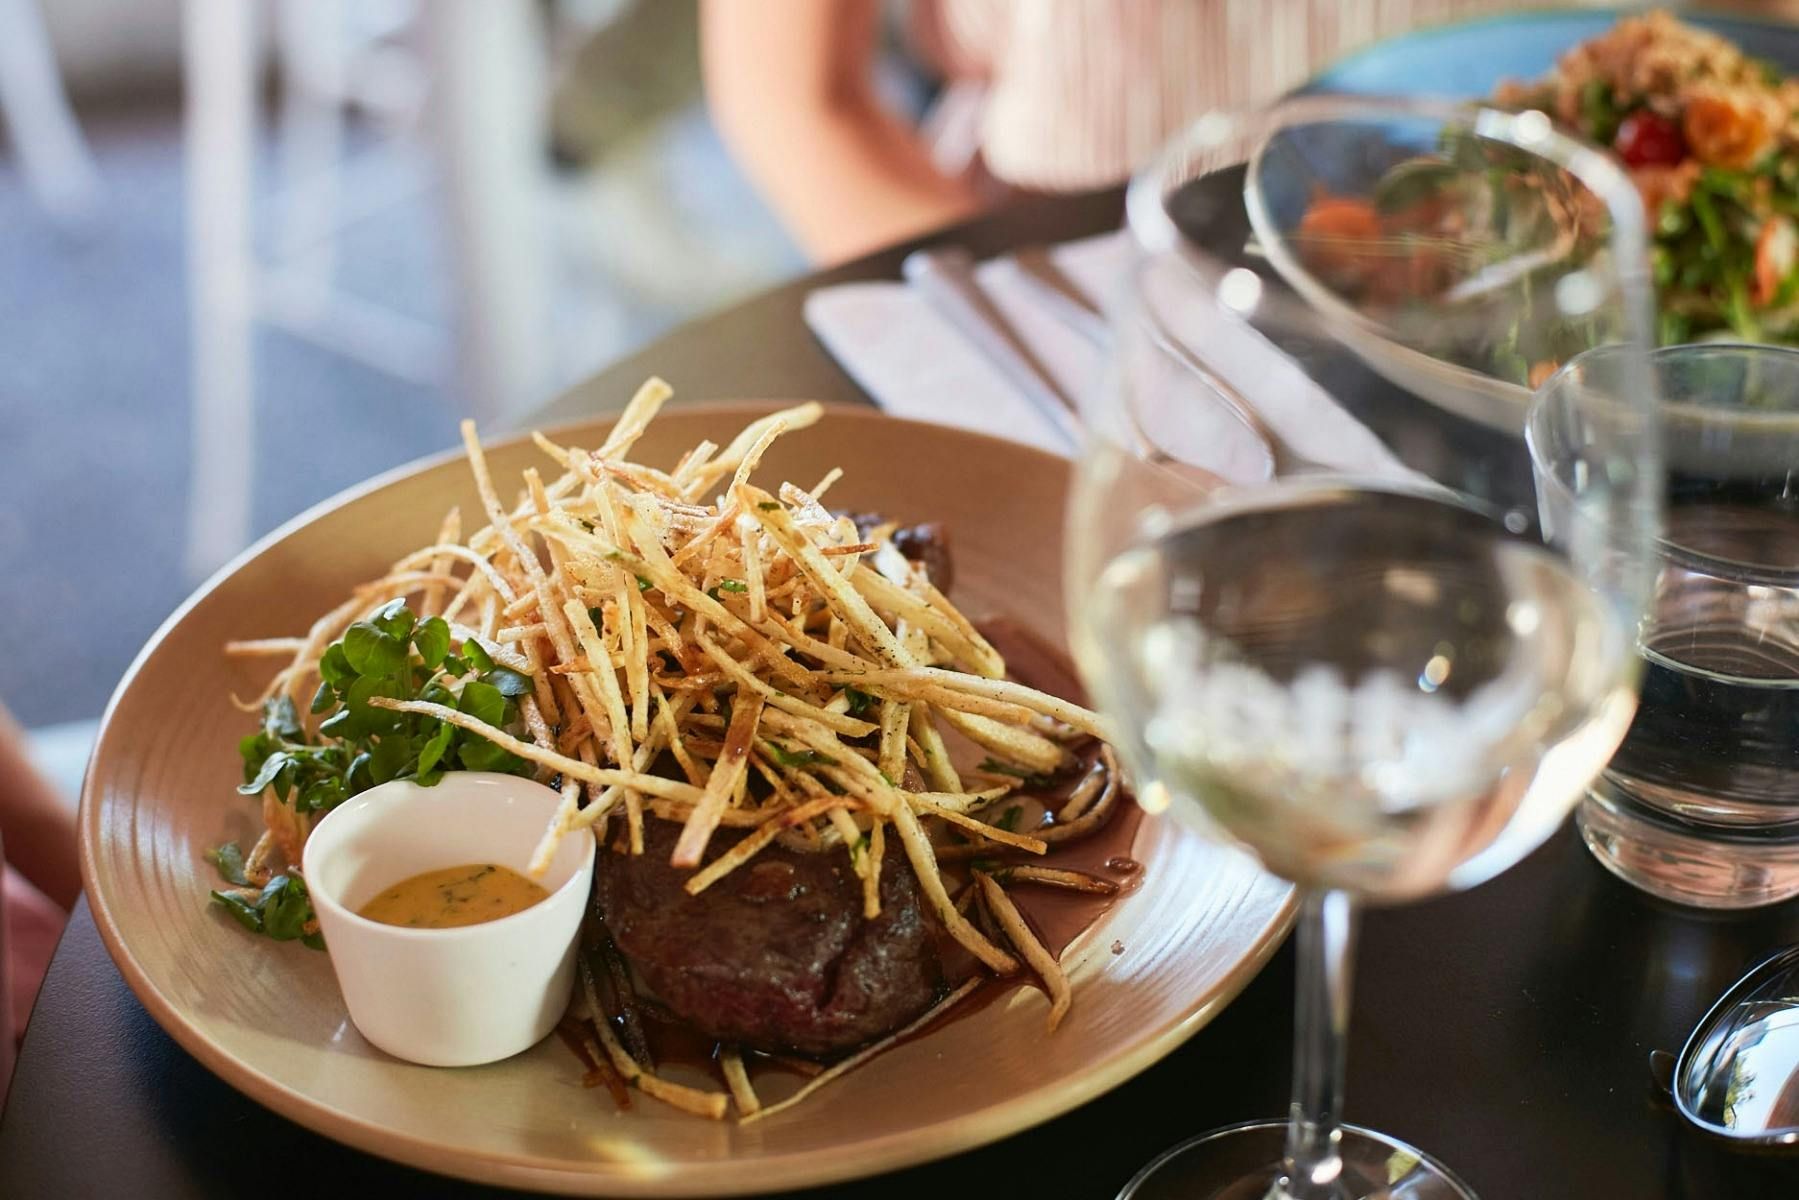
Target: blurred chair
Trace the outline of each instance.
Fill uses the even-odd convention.
[[[98,197],[98,175],[68,101],[37,0],[0,0],[0,108],[26,185],[39,205],[59,224],[76,228],[92,213]]]
[[[443,386],[457,382],[468,411],[486,425],[547,398],[554,381],[543,220],[545,49],[534,0],[446,0],[343,3],[333,0],[185,0],[184,29],[188,263],[191,307],[192,457],[186,557],[189,574],[204,575],[246,544],[251,526],[254,448],[253,343],[258,323],[277,327],[400,377]],[[347,192],[343,186],[346,111],[351,105],[384,117],[406,134],[422,117],[444,195],[458,311],[451,333],[348,294],[335,286],[334,236],[349,222],[397,197]],[[274,207],[277,224],[267,262],[255,252],[254,181],[262,41],[257,28],[272,7],[273,53],[280,68],[279,163],[283,194]]]

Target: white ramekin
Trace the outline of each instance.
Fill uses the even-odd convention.
[[[585,829],[564,839],[539,882],[551,893],[542,903],[496,921],[446,930],[395,927],[360,917],[356,911],[386,887],[423,872],[470,863],[494,863],[523,873],[560,800],[556,791],[529,780],[495,773],[451,772],[430,788],[399,780],[372,788],[339,805],[315,826],[305,846],[302,869],[351,1020],[368,1041],[395,1057],[430,1066],[467,1066],[495,1061],[525,1050],[549,1033],[565,1010],[571,994],[578,933],[589,895],[596,841]]]

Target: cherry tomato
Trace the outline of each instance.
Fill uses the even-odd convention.
[[[1633,167],[1652,165],[1674,166],[1688,156],[1688,148],[1679,126],[1672,121],[1648,110],[1640,110],[1625,117],[1621,123],[1612,146],[1627,165]]]

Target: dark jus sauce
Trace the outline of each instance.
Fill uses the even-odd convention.
[[[1036,883],[1008,884],[1006,891],[1038,940],[1058,960],[1075,940],[1096,925],[1117,901],[1140,886],[1143,866],[1131,855],[1143,814],[1128,790],[1120,796],[1108,822],[1090,835],[1067,844],[1053,844],[1042,856],[1011,849],[988,856],[996,869],[1025,864],[1076,871],[1115,883],[1118,891],[1110,895],[1088,894]],[[1059,650],[1017,622],[1003,617],[978,622],[979,630],[1006,660],[1009,678],[1084,706],[1088,701],[1072,664]],[[1027,967],[1008,977],[990,976],[962,946],[943,933],[939,950],[952,986],[974,976],[986,976],[986,983],[914,1037],[925,1036],[947,1023],[969,1017],[1024,986],[1042,991],[1042,983]],[[1048,788],[1021,787],[997,806],[1000,811],[1015,803],[1022,809],[1014,830],[1026,834],[1044,825],[1062,807],[1099,756],[1100,744],[1089,739],[1074,748],[1078,764],[1059,775]],[[979,749],[959,743],[952,732],[944,734],[960,767],[969,768],[983,756]],[[953,896],[970,876],[965,864],[943,864]]]
[[[1029,882],[1007,885],[1007,893],[1044,947],[1057,958],[1080,936],[1099,922],[1116,902],[1139,886],[1144,872],[1132,853],[1142,814],[1130,793],[1124,792],[1102,828],[1069,844],[1053,844],[1043,856],[1005,848],[978,861],[994,870],[1025,863],[1082,872],[1118,885],[1112,895],[1090,894]],[[673,1081],[714,1088],[724,1086],[718,1062],[722,1047],[657,1002],[641,984],[633,988],[641,1028],[657,1073]],[[1006,660],[1010,679],[1084,705],[1086,698],[1071,663],[1053,646],[1013,620],[998,618],[978,623],[979,630]],[[1013,830],[1026,834],[1050,822],[1100,755],[1100,743],[1089,739],[1073,748],[1077,762],[1043,786],[1022,786],[995,807],[999,813],[1016,804],[1021,809]],[[779,1103],[832,1062],[857,1052],[819,1061],[745,1051],[743,1060],[763,1104]],[[1019,987],[1042,988],[1035,975],[1026,967],[1008,978],[994,977],[936,1020],[903,1040],[907,1042],[982,1010]],[[986,970],[939,926],[937,945],[944,978],[943,995]],[[986,753],[946,729],[943,736],[962,771],[971,771]],[[953,897],[972,880],[967,862],[944,862],[941,869]],[[622,1038],[623,1019],[613,1018]]]
[[[1008,890],[1015,903],[1049,951],[1059,957],[1069,944],[1094,924],[1122,897],[1140,885],[1142,869],[1131,855],[1143,813],[1128,790],[1120,796],[1108,822],[1088,837],[1065,844],[1053,844],[1044,856],[1015,851],[995,856],[1004,864],[1026,863],[1077,871],[1117,883],[1118,891],[1112,896],[1090,895],[1037,884],[1021,884]],[[1011,619],[997,618],[980,623],[980,631],[1006,660],[1011,678],[1039,690],[1084,705],[1088,702],[1070,661],[1055,648]],[[1099,755],[1100,743],[1090,740],[1077,748],[1080,766],[1058,777],[1048,789],[1018,791],[1001,803],[1001,809],[1016,802],[1024,809],[1016,828],[1025,834],[1040,826],[1047,815],[1059,810]]]

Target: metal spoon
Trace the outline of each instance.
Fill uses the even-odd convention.
[[[1799,1149],[1799,950],[1799,945],[1779,952],[1757,965],[1726,991],[1696,1027],[1677,1057],[1660,1050],[1651,1055],[1651,1069],[1657,1089],[1685,1120],[1706,1133],[1740,1147]]]

